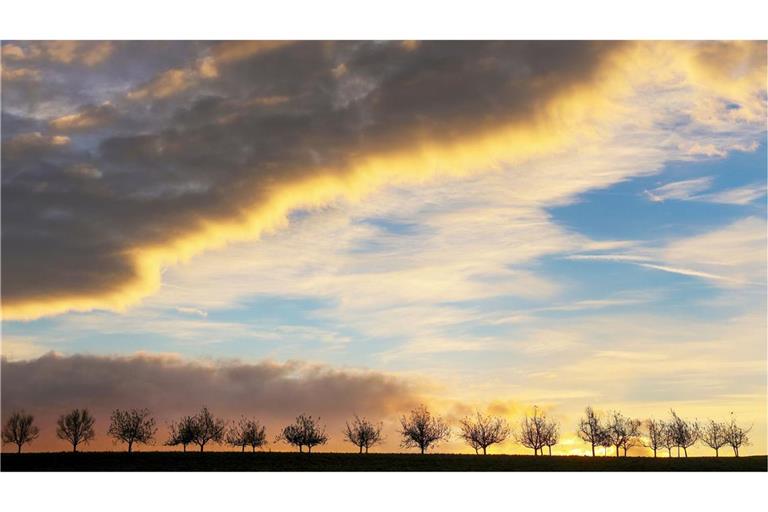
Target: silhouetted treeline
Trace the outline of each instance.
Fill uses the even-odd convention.
[[[588,406],[577,424],[576,435],[590,446],[592,455],[607,455],[610,449],[616,457],[626,456],[633,447],[642,446],[652,450],[654,458],[662,449],[672,458],[674,449],[677,456],[688,456],[688,449],[699,443],[713,449],[717,458],[722,447],[730,446],[737,458],[742,447],[750,444],[750,429],[738,425],[732,413],[729,422],[688,420],[681,417],[672,409],[667,420],[630,418],[616,410],[603,415]],[[533,450],[534,455],[543,455],[546,447],[550,456],[560,439],[560,424],[535,406],[531,415],[526,414],[514,430],[505,419],[479,413],[459,420],[459,438],[478,453],[486,454],[491,446],[513,439],[517,444]],[[255,418],[242,417],[239,421],[231,423],[211,413],[206,406],[197,413],[182,417],[168,425],[168,438],[162,442],[168,446],[181,446],[184,452],[189,445],[196,445],[202,453],[208,444],[226,444],[244,451],[249,446],[253,452],[267,444],[266,428]],[[400,418],[399,434],[403,448],[417,448],[423,454],[451,437],[451,428],[447,422],[422,405]],[[147,409],[115,410],[111,414],[107,435],[117,442],[125,444],[129,453],[136,444],[154,444],[157,431],[155,420]],[[311,453],[313,447],[326,444],[329,437],[319,419],[302,413],[293,422],[283,427],[273,441],[296,447],[301,452]],[[75,409],[58,417],[55,435],[71,445],[73,453],[95,438],[95,419],[87,409]],[[343,440],[356,446],[362,455],[383,441],[383,424],[355,415],[342,432]],[[34,423],[34,417],[21,410],[11,414],[2,428],[2,443],[17,445],[17,452],[39,437],[39,429]]]

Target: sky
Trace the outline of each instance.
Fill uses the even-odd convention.
[[[267,425],[270,438],[299,412],[321,417],[331,437],[327,450],[355,450],[341,441],[342,424],[356,413],[384,423],[386,451],[398,451],[397,418],[422,402],[453,423],[476,410],[505,417],[514,425],[536,405],[561,423],[562,440],[555,454],[583,454],[589,450],[574,434],[585,406],[642,418],[666,418],[671,408],[686,418],[726,420],[732,415],[753,431],[748,453],[766,453],[766,46],[764,42],[498,42],[372,41],[76,42],[16,41],[2,44],[2,413],[23,408],[35,414],[42,431],[32,450],[66,449],[54,434],[54,418],[71,407],[90,407],[97,417],[95,449],[121,449],[106,438],[109,412],[116,407],[150,407],[160,425],[205,406],[223,417],[257,416]],[[439,448],[443,451],[473,452],[455,438]],[[491,452],[519,453],[525,450],[509,441]]]

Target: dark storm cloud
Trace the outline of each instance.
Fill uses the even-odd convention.
[[[352,372],[294,362],[282,364],[267,362],[252,364],[237,362],[200,363],[187,361],[171,356],[138,355],[130,357],[109,357],[78,355],[67,357],[50,353],[37,359],[11,362],[2,358],[2,413],[5,418],[11,411],[22,408],[41,416],[52,417],[71,407],[87,407],[103,416],[115,408],[148,407],[161,417],[169,418],[193,412],[205,404],[215,407],[217,413],[232,417],[242,414],[256,414],[264,418],[285,420],[305,411],[314,411],[330,420],[347,418],[353,412],[374,416],[394,414],[415,403],[414,393],[406,382],[377,372]]]
[[[303,42],[291,44],[207,43],[127,43],[115,43],[102,61],[84,60],[90,50],[81,47],[70,61],[26,57],[15,60],[53,77],[32,94],[13,85],[3,88],[3,120],[11,119],[17,137],[38,137],[20,132],[21,127],[32,126],[43,140],[64,132],[71,142],[32,151],[15,151],[13,139],[3,138],[2,226],[3,230],[3,302],[10,306],[82,299],[117,292],[138,279],[136,249],[168,245],[200,231],[202,225],[235,220],[268,201],[276,186],[294,183],[318,173],[345,174],[368,155],[404,150],[421,142],[449,143],[469,134],[482,133],[502,124],[533,121],[555,96],[591,79],[619,43],[564,42],[429,42],[408,46],[398,42]],[[18,315],[32,317],[68,309],[66,305],[52,309]],[[80,174],[72,169],[96,169]]]

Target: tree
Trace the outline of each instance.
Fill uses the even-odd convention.
[[[423,455],[430,448],[449,438],[450,434],[450,429],[441,417],[433,416],[426,407],[426,406],[422,405],[411,411],[408,417],[404,415],[400,418],[401,426],[400,433],[403,440],[400,446],[408,448],[418,447]]]
[[[559,424],[554,420],[546,423],[544,433],[544,445],[548,447],[548,455],[551,456],[552,454],[552,447],[556,445],[559,441]]]
[[[478,411],[475,418],[464,417],[460,422],[460,426],[461,430],[460,437],[466,441],[477,453],[482,449],[483,455],[487,454],[487,448],[492,445],[504,442],[510,436],[510,428],[506,420],[489,416],[484,416]]]
[[[748,446],[750,443],[749,433],[752,429],[752,426],[746,429],[736,424],[734,417],[731,415],[731,422],[727,425],[726,436],[727,442],[733,449],[735,457],[739,457],[739,451],[741,446]]]
[[[674,442],[678,449],[678,458],[680,455],[680,448],[683,448],[686,459],[687,457],[687,449],[695,444],[700,439],[701,430],[697,421],[689,422],[679,417],[674,410],[671,410],[672,418],[669,425]]]
[[[192,442],[196,444],[200,447],[200,451],[204,452],[204,446],[209,442],[220,443],[223,439],[226,427],[225,421],[212,415],[207,407],[203,407],[199,413],[193,417],[191,433],[192,433]]]
[[[620,412],[614,411],[612,413],[606,429],[607,434],[611,442],[611,445],[615,447],[616,451],[616,457],[620,457],[620,448],[624,449],[624,456],[626,456],[628,450],[632,447],[639,445],[639,433],[640,421],[623,416]]]
[[[374,424],[365,418],[362,419],[355,415],[351,425],[348,421],[343,433],[346,440],[359,448],[359,453],[363,453],[363,450],[368,453],[369,448],[379,443],[383,440],[382,433],[382,423]]]
[[[283,430],[276,438],[276,442],[281,440],[298,447],[300,452],[303,452],[303,447],[307,446],[309,454],[314,446],[325,444],[329,438],[325,432],[325,427],[320,427],[319,423],[320,418],[315,419],[311,416],[300,414],[296,419],[295,423],[287,426]]]
[[[23,410],[13,412],[3,427],[2,432],[2,442],[17,445],[17,453],[21,453],[23,444],[29,444],[39,436],[39,428],[33,424],[34,418],[31,414],[27,414]]]
[[[193,443],[195,435],[195,421],[193,416],[185,416],[175,423],[171,423],[169,427],[169,439],[164,443],[168,446],[174,446],[183,445],[183,451],[186,452],[188,444]]]
[[[668,457],[671,458],[672,456],[672,449],[676,446],[675,436],[672,428],[669,423],[663,422],[659,422],[663,427],[661,439],[661,446],[668,450]]]
[[[654,458],[657,458],[657,450],[665,446],[664,444],[666,433],[666,426],[664,422],[660,420],[650,419],[646,422],[648,431],[647,442],[643,445],[653,450]]]
[[[87,409],[75,409],[69,413],[60,416],[57,422],[57,429],[56,433],[59,438],[67,441],[72,444],[73,452],[77,452],[77,447],[82,444],[86,444],[95,437],[94,425],[95,421]]]
[[[595,454],[595,446],[602,446],[602,445],[606,438],[605,431],[600,418],[589,405],[585,410],[585,417],[580,419],[577,435],[584,441],[591,445],[592,455],[594,458]]]
[[[546,444],[545,442],[547,437],[548,423],[545,417],[539,414],[538,408],[534,406],[533,416],[529,417],[526,415],[520,424],[520,430],[516,435],[516,439],[519,444],[534,450],[534,455],[539,455],[540,449],[543,455],[543,448]]]
[[[258,448],[266,444],[266,436],[265,427],[260,424],[257,420],[243,417],[239,422],[231,427],[227,433],[226,438],[227,443],[236,447],[241,447],[243,452],[246,446],[251,446],[253,453]]]
[[[107,433],[117,441],[123,442],[127,444],[128,451],[130,454],[134,443],[146,444],[151,442],[157,430],[154,420],[147,409],[138,410],[134,409],[124,411],[117,409],[112,412],[110,425]]]
[[[715,450],[716,457],[719,457],[719,449],[728,444],[728,431],[729,425],[711,420],[709,420],[702,429],[701,434],[701,439],[704,444]]]

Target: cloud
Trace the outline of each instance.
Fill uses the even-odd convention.
[[[81,64],[89,67],[101,64],[111,55],[115,47],[114,43],[107,41],[48,41],[4,43],[2,53],[4,58],[22,61],[47,61],[65,64]]]
[[[50,126],[57,131],[82,131],[100,127],[110,122],[116,116],[116,110],[109,102],[98,106],[88,105],[80,108],[77,113],[59,117],[50,121]]]
[[[702,195],[696,199],[712,203],[738,205],[747,205],[766,195],[766,185],[758,183],[742,186]]]
[[[645,195],[653,202],[662,202],[668,200],[697,201],[722,204],[747,205],[766,194],[766,184],[752,184],[708,193],[704,193],[712,188],[714,177],[702,177],[669,183],[651,190],[644,190]]]
[[[672,199],[683,200],[689,200],[697,194],[707,190],[712,186],[713,178],[711,177],[698,178],[670,183],[651,190],[646,190],[645,193],[652,202],[661,202]]]
[[[74,144],[70,153],[40,164],[39,154],[3,164],[12,176],[19,169],[36,169],[4,184],[4,233],[3,297],[5,318],[25,319],[68,311],[101,308],[121,310],[160,288],[160,271],[201,252],[239,240],[252,239],[286,225],[289,212],[325,206],[343,197],[357,199],[388,184],[415,186],[438,176],[459,177],[516,165],[589,137],[603,137],[623,114],[618,102],[633,91],[629,76],[647,68],[654,80],[697,51],[696,62],[710,58],[694,45],[591,43],[424,42],[407,52],[399,43],[299,43],[228,51],[211,44],[184,43],[165,50],[171,63],[130,89],[142,102],[117,102],[126,92],[115,85],[115,104],[125,116],[137,118],[137,128],[107,134],[90,149]],[[84,183],[43,189],[36,185],[83,159],[104,174],[97,187]],[[693,83],[687,75],[674,78],[680,101],[694,102],[712,87],[697,74]],[[571,175],[557,183],[560,196],[547,189],[541,196],[563,199],[599,180]],[[39,211],[42,204],[69,212],[69,220],[53,230],[29,211]],[[104,67],[116,70],[118,58],[141,60],[146,48],[122,44]],[[198,80],[200,65],[208,56],[218,60],[216,73],[206,71],[210,79]],[[289,97],[291,101],[267,105],[252,102],[254,98]],[[741,50],[733,55],[756,67],[752,51]],[[520,177],[521,188],[540,179],[533,175]],[[716,143],[732,143],[733,134],[724,133]],[[746,79],[737,92],[740,96],[754,84]],[[333,71],[342,63],[348,71],[338,78]],[[91,212],[98,212],[99,221],[93,224]]]
[[[656,270],[707,279],[720,286],[729,287],[764,286],[766,277],[766,221],[757,217],[745,217],[726,226],[697,235],[674,240],[661,247],[643,247],[640,243],[625,253],[601,254],[574,254],[564,257],[570,260],[588,260],[625,262]]]
[[[271,435],[276,433],[277,427],[302,412],[318,416],[333,429],[329,431],[336,447],[342,447],[340,431],[344,421],[355,413],[376,419],[397,414],[419,402],[412,383],[380,372],[343,370],[297,362],[281,363],[208,362],[190,361],[171,355],[140,354],[127,357],[107,357],[83,355],[65,356],[50,353],[36,359],[17,361],[2,360],[2,412],[4,417],[17,408],[22,408],[36,415],[42,431],[41,439],[35,445],[36,449],[59,449],[63,446],[55,440],[52,424],[58,415],[73,407],[88,407],[97,416],[97,440],[94,446],[109,447],[105,434],[109,413],[115,408],[148,407],[158,420],[163,435],[165,422],[196,411],[205,404],[215,413],[231,420],[243,415],[256,416],[270,427]]]
[[[158,99],[166,98],[186,89],[191,86],[191,78],[187,71],[182,69],[172,69],[163,73],[151,81],[134,90],[128,92],[127,97],[132,100],[139,100],[147,98]]]

